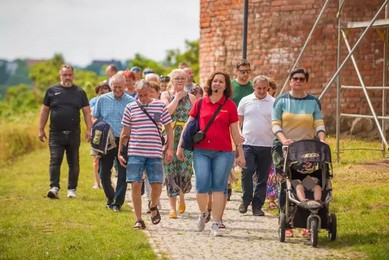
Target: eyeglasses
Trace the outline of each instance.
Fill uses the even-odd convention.
[[[160,81],[163,82],[169,82],[170,81],[170,77],[168,76],[162,76],[161,74],[160,79]]]
[[[188,79],[181,77],[183,78],[178,77],[180,78],[174,78],[175,81],[185,81]]]
[[[251,69],[248,69],[244,70],[237,70],[242,74],[246,74],[247,72],[247,74],[251,73]]]
[[[305,82],[306,78],[304,77],[293,77],[291,78],[295,81]]]

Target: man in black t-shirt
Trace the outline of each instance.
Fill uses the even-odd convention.
[[[74,70],[72,66],[68,65],[62,65],[59,74],[61,82],[48,88],[45,94],[40,114],[39,129],[39,138],[43,143],[46,138],[45,127],[50,114],[49,148],[50,152],[50,163],[49,167],[50,179],[50,189],[47,196],[52,199],[59,198],[58,193],[60,186],[60,169],[65,151],[69,168],[68,181],[68,198],[72,198],[76,197],[76,190],[78,182],[79,170],[80,123],[80,108],[84,116],[86,127],[86,137],[89,141],[91,133],[91,122],[89,102],[85,91],[81,88],[73,84],[74,74]]]

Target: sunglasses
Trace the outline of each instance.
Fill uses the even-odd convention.
[[[293,77],[291,78],[295,81],[305,82],[306,78],[304,77]]]
[[[244,70],[237,70],[242,74],[246,74],[247,72],[247,74],[251,73],[251,69],[248,69]]]

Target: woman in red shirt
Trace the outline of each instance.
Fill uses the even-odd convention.
[[[203,130],[220,105],[223,105],[220,111],[206,133],[205,138],[201,141],[195,144],[193,154],[193,164],[195,175],[196,193],[196,197],[200,213],[197,224],[198,231],[203,231],[205,227],[205,220],[209,214],[207,208],[209,192],[212,192],[212,217],[214,222],[211,228],[212,235],[217,236],[221,236],[222,234],[219,228],[223,211],[224,203],[224,192],[227,186],[229,173],[230,173],[234,160],[234,152],[232,148],[231,137],[236,145],[236,162],[238,166],[245,167],[245,161],[244,154],[242,149],[241,134],[238,124],[238,119],[237,108],[235,104],[230,98],[232,95],[232,90],[230,78],[228,74],[220,71],[212,73],[207,82],[207,95],[202,100],[199,118],[200,129]],[[195,118],[199,107],[199,100],[197,100],[190,112],[189,122]],[[181,146],[181,139],[177,151],[177,155],[180,160],[184,157],[183,149]]]

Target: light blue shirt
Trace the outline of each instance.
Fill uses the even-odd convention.
[[[104,121],[112,127],[113,131],[115,137],[120,137],[121,130],[122,126],[121,123],[124,112],[126,105],[136,100],[128,94],[124,93],[120,99],[116,99],[113,92],[109,92],[100,96],[92,112],[92,116]]]

